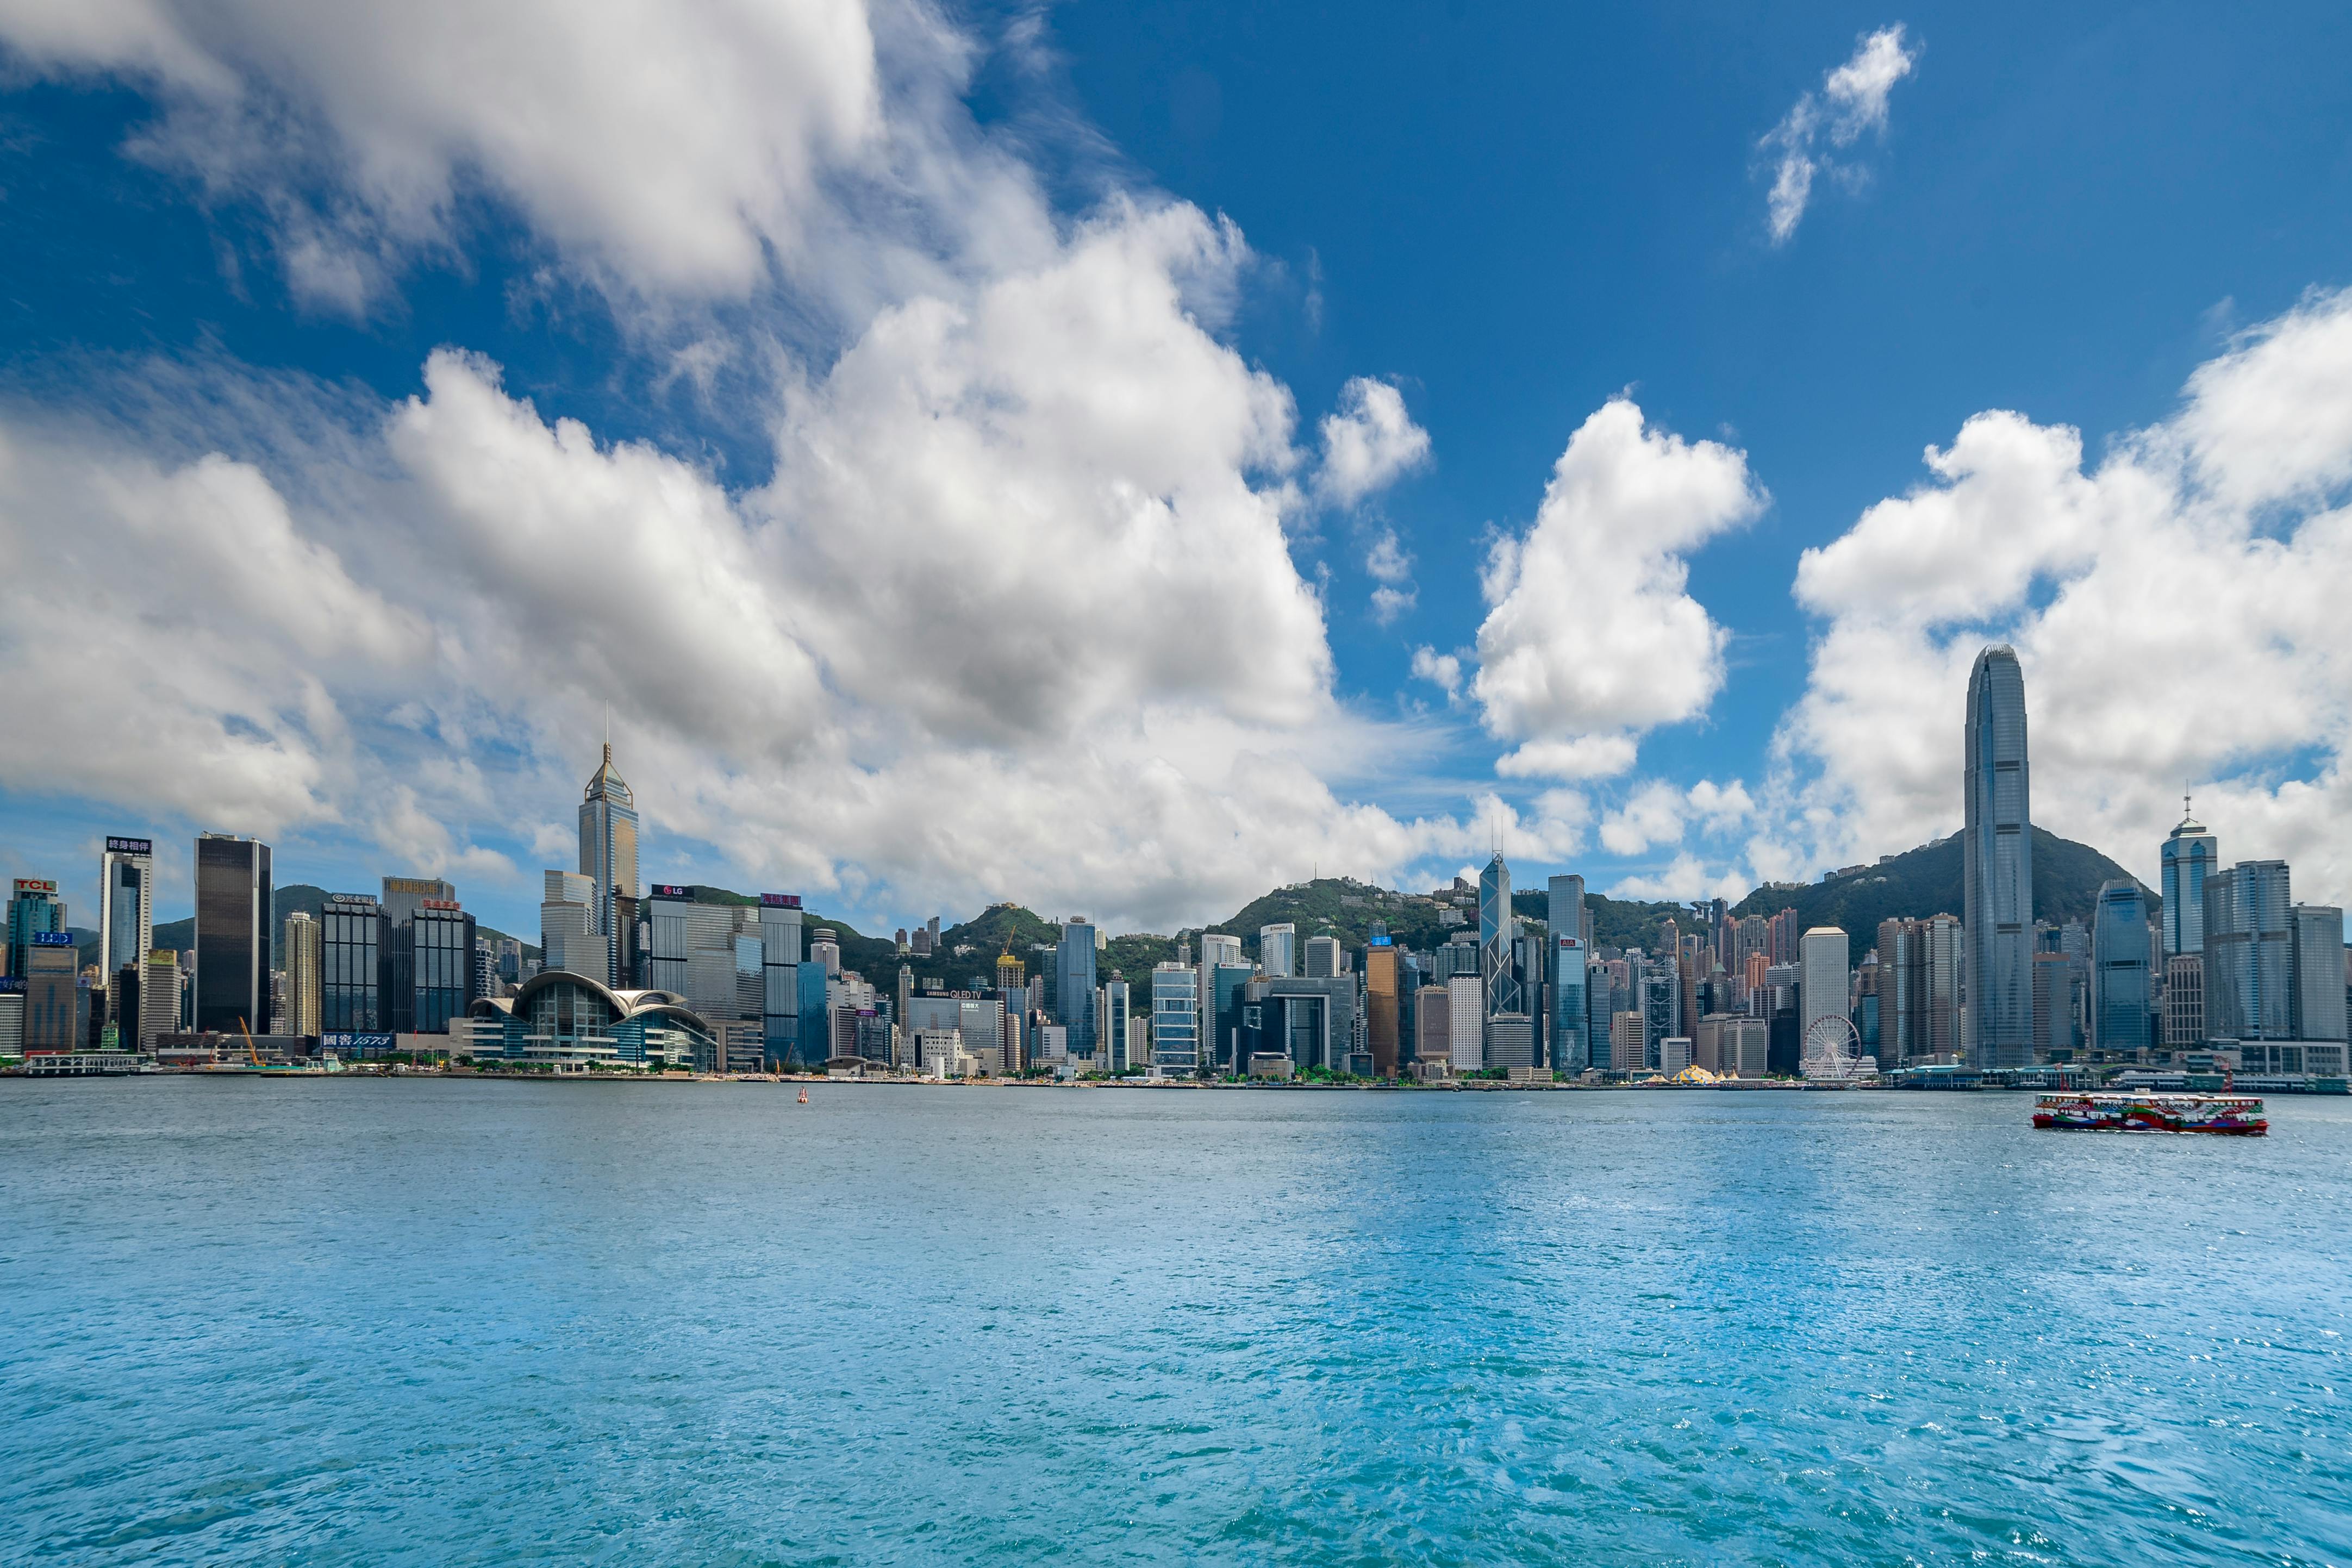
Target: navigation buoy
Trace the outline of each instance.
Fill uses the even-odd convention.
[[[807,1104],[810,1101],[804,1085],[800,1088],[798,1098],[798,1103],[802,1104]]]

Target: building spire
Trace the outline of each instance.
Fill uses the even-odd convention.
[[[612,762],[612,749],[610,711],[610,705],[608,700],[604,706],[604,762],[608,768]]]

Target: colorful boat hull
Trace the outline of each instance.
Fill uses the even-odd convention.
[[[2246,1136],[2263,1136],[2269,1128],[2261,1099],[2243,1096],[2098,1092],[2063,1092],[2040,1095],[2033,1114],[2033,1125],[2049,1130],[2158,1132]]]

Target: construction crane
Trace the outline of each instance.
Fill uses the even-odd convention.
[[[259,1069],[263,1064],[256,1048],[246,1019],[240,1015],[239,1019],[240,1030],[246,1042],[250,1065]]]

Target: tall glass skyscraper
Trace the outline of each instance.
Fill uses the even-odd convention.
[[[2242,862],[2231,869],[2215,871],[2205,882],[2203,908],[2206,1032],[2209,1039],[2270,1040],[2294,1039],[2290,875],[2286,862]]]
[[[2218,840],[2188,814],[2188,799],[2184,796],[2184,816],[2161,847],[2160,889],[2164,943],[2167,956],[2203,952],[2203,890],[2206,878],[2218,867]]]
[[[100,981],[108,988],[108,1019],[119,1021],[121,997],[119,980],[127,967],[135,979],[152,943],[152,842],[149,839],[110,836],[106,839],[101,862],[100,938],[99,955]]]
[[[579,815],[579,873],[593,882],[595,930],[605,938],[608,955],[603,977],[608,985],[627,985],[632,977],[619,972],[620,935],[616,930],[614,898],[636,898],[638,886],[638,820],[631,790],[616,772],[608,735],[601,765],[586,786]]]
[[[267,1030],[271,998],[274,895],[269,846],[232,834],[201,833],[194,842],[195,1030],[233,1033],[245,1029]]]
[[[2027,716],[2021,668],[2013,648],[1997,645],[1985,648],[1975,660],[1969,686],[1964,748],[1964,907],[1968,1061],[1979,1068],[2025,1066],[2032,1061],[2032,892]]]
[[[1095,996],[1097,967],[1096,928],[1084,918],[1076,918],[1066,924],[1056,955],[1055,1020],[1066,1028],[1066,1050],[1076,1054],[1092,1055],[1096,1048],[1097,1008]],[[1160,982],[1155,975],[1154,1005],[1157,1011]]]
[[[1550,1008],[1549,1064],[1555,1071],[1581,1072],[1592,1064],[1587,976],[1589,950],[1583,939],[1585,921],[1584,886],[1581,875],[1551,876],[1548,884],[1549,949],[1550,954]]]
[[[1496,851],[1479,878],[1479,938],[1481,974],[1486,1017],[1523,1012],[1514,961],[1513,942],[1517,933],[1511,904],[1512,895],[1509,871],[1501,853]]]
[[[2105,881],[2098,892],[2093,931],[2092,1044],[2101,1051],[2140,1051],[2153,1047],[2153,977],[2146,907],[2139,886],[2127,879]]]

